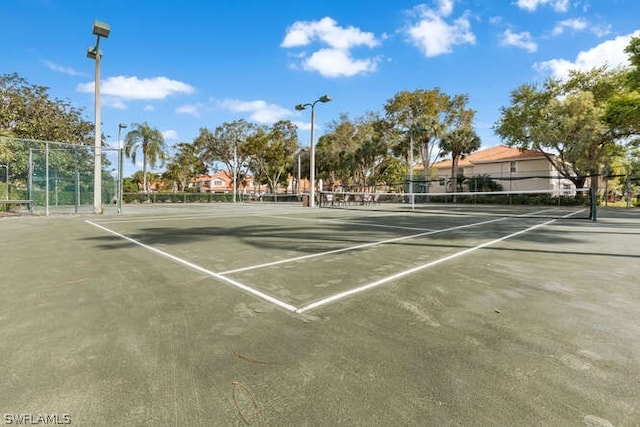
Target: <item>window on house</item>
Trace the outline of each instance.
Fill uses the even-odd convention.
[[[439,178],[439,186],[445,186],[446,183],[445,180],[446,182],[445,178]]]
[[[213,186],[219,187],[224,185],[222,180],[218,179],[215,179],[213,182]]]
[[[516,173],[517,171],[517,162],[515,161],[511,161],[510,164],[510,172],[512,173]]]

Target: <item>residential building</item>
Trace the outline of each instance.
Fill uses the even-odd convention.
[[[533,150],[522,150],[502,145],[492,147],[478,151],[461,158],[458,163],[458,175],[463,175],[465,179],[482,176],[489,178],[501,186],[504,191],[553,191],[556,195],[567,196],[575,195],[575,185],[569,180],[560,175],[543,153]],[[451,192],[451,172],[452,160],[449,158],[432,165],[430,176],[431,184],[428,192],[435,193]],[[467,181],[463,186],[462,191],[477,191],[477,188],[470,188]]]
[[[233,191],[233,178],[228,176],[231,174],[224,171],[220,171],[210,175],[201,175],[191,180],[188,186],[198,192],[220,192],[224,193]],[[244,194],[250,194],[256,192],[257,189],[253,181],[253,177],[247,176],[244,183],[240,183],[238,186],[238,192]]]
[[[233,191],[233,179],[229,177],[230,173],[224,171],[220,171],[210,175],[201,175],[191,180],[188,186],[198,192],[208,192],[229,193]],[[277,192],[294,194],[300,192],[309,192],[309,180],[303,178],[299,184],[294,176],[288,175],[286,185],[279,187]],[[247,176],[244,185],[240,184],[238,192],[241,194],[263,194],[267,189],[266,185],[259,185],[255,183],[252,176]]]

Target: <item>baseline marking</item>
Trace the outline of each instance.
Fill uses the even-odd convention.
[[[395,274],[368,284],[342,292],[320,300],[297,309],[295,313],[301,314],[306,312],[353,295],[379,286],[386,283],[447,261],[467,254],[483,248],[492,245],[550,224],[558,220],[554,219],[530,227],[508,235],[498,238],[439,259]],[[585,210],[581,210],[561,217],[567,218]]]
[[[401,241],[424,236],[434,234],[461,229],[504,220],[509,218],[504,218],[495,219],[438,230],[434,230],[416,234],[410,235],[379,241],[362,244],[338,249],[305,255],[277,261],[239,268],[218,273],[220,275],[226,275],[261,268],[273,266],[328,255],[344,252],[390,243]]]
[[[195,219],[201,219],[220,218],[225,219],[230,218],[230,219],[242,217],[264,216],[259,213],[248,213],[237,215],[213,212],[208,214],[183,214],[159,216],[147,217],[128,218],[116,219],[105,219],[100,222],[104,224],[123,223],[152,222],[161,221],[175,221]]]
[[[183,265],[227,283],[234,287],[242,290],[278,306],[290,312],[296,312],[297,308],[262,292],[234,280],[223,276],[180,258],[126,236],[108,228],[93,222],[89,220],[85,220],[87,223],[136,245],[138,245],[148,250],[170,259],[175,262]]]

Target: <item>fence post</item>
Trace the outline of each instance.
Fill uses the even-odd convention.
[[[45,215],[49,217],[49,144],[47,141],[45,144]]]
[[[33,192],[33,157],[32,148],[29,148],[28,163],[28,180],[27,193],[27,197],[29,201],[28,206],[29,213],[32,214]]]

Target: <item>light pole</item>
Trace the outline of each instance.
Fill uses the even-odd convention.
[[[296,192],[299,198],[301,197],[301,188],[300,184],[301,178],[301,150],[298,150],[297,161],[297,179]]]
[[[110,31],[110,25],[99,21],[95,20],[93,26],[93,34],[96,35],[96,46],[87,48],[87,57],[95,60],[95,122],[94,165],[94,213],[98,214],[102,213],[101,168],[102,170],[101,159],[101,122],[100,89],[100,62],[102,54],[99,48],[100,37],[108,38]]]
[[[122,129],[127,128],[127,124],[119,124],[118,127],[118,180],[117,191],[118,197],[117,201],[118,205],[117,206],[118,214],[121,215],[122,211],[122,203],[123,195],[122,197],[123,187],[123,152],[124,148],[121,144],[120,134]]]
[[[411,211],[414,211],[415,207],[415,199],[413,187],[413,178],[414,160],[413,151],[414,153],[413,142],[413,123],[410,129],[410,146],[409,161],[410,165],[409,170],[409,188],[411,204]]]
[[[9,165],[8,163],[6,164],[0,164],[0,168],[1,167],[5,168],[6,176],[5,174],[6,193],[6,197],[9,201],[10,197],[9,184]]]
[[[309,188],[310,192],[309,197],[309,207],[315,207],[315,160],[314,137],[314,127],[315,115],[314,108],[317,102],[326,103],[331,101],[331,97],[328,95],[324,95],[310,103],[301,104],[295,105],[295,109],[300,111],[304,110],[308,107],[311,107],[310,153],[310,184]]]

